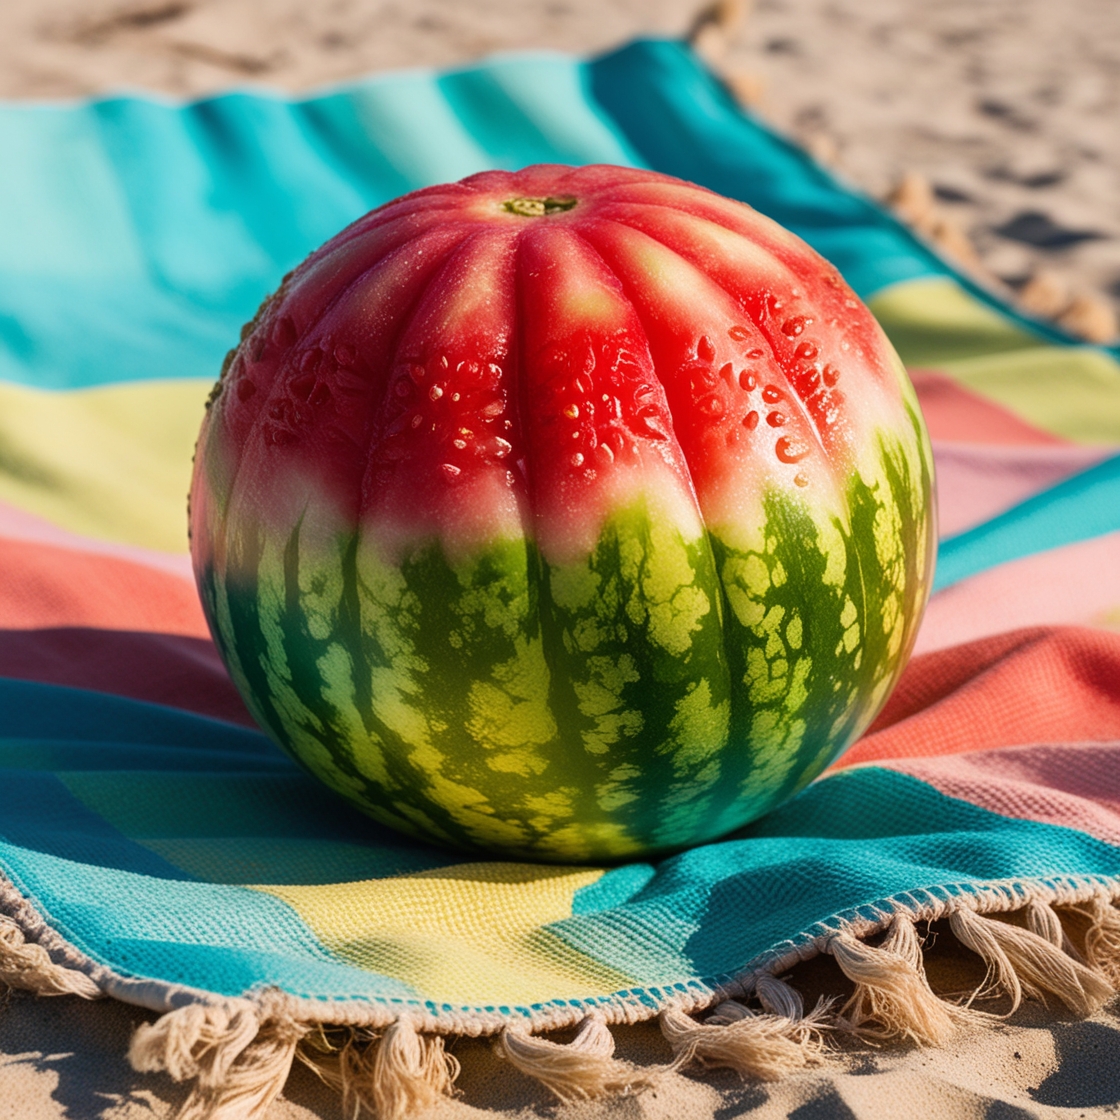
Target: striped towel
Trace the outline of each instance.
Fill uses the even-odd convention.
[[[659,1072],[614,1058],[610,1024],[658,1018],[676,1056],[772,1077],[813,1059],[830,1029],[938,1043],[976,1013],[932,990],[922,965],[922,936],[935,920],[987,964],[992,994],[1053,994],[1081,1013],[1101,1004],[1120,971],[1120,677],[1120,352],[1085,346],[1020,315],[952,268],[890,216],[741,111],[683,45],[654,40],[589,61],[551,54],[511,55],[461,71],[394,73],[298,99],[240,91],[189,104],[140,97],[0,106],[0,689],[0,981],[49,993],[106,994],[165,1014],[134,1037],[133,1064],[197,1080],[191,1115],[260,1115],[280,1088],[297,1049],[350,1096],[389,1117],[411,1115],[450,1090],[456,1066],[444,1037],[495,1034],[512,1063],[565,1098],[641,1087]],[[835,263],[878,317],[911,371],[934,439],[942,534],[937,583],[914,658],[882,716],[839,765],[785,807],[728,839],[660,861],[605,868],[466,862],[373,825],[309,779],[254,727],[217,657],[202,618],[187,556],[185,505],[193,441],[223,354],[264,295],[310,250],[366,210],[417,186],[535,162],[649,166],[744,200],[788,226]],[[829,952],[849,979],[845,1004],[805,1013],[793,964]]]

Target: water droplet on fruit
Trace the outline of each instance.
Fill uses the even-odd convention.
[[[742,422],[744,427],[750,430],[754,430],[757,426],[759,422],[759,412],[751,410],[744,418]]]
[[[300,370],[304,372],[314,371],[318,367],[322,357],[322,353],[317,349],[313,349],[305,352],[300,359],[299,366]]]
[[[444,394],[444,389],[438,385],[433,385],[429,391],[429,397],[433,402],[441,399]]]
[[[439,367],[446,371],[450,366],[449,360],[446,354],[442,354],[438,360]],[[471,363],[460,362],[458,368],[461,372],[465,366]]]
[[[584,457],[582,453],[576,452],[570,458],[570,462],[573,467],[578,468],[584,464]]]
[[[807,475],[802,472],[799,472],[795,475],[794,480],[795,484],[800,487],[804,487],[808,485],[809,480]]]
[[[817,346],[813,343],[806,340],[799,344],[795,350],[795,356],[804,360],[811,360],[816,357],[819,351]]]
[[[723,415],[725,411],[724,403],[718,395],[712,394],[701,401],[699,405],[700,410],[706,415],[712,419],[716,419]]]
[[[783,323],[781,328],[783,333],[790,337],[795,337],[800,335],[812,320],[802,316],[796,316],[787,320]]]
[[[743,370],[739,375],[739,382],[741,387],[747,391],[752,391],[757,387],[758,381],[756,376],[751,371]]]
[[[458,402],[461,398],[461,394],[457,392],[452,394],[451,399],[454,402]]]
[[[499,437],[495,437],[490,444],[490,449],[495,457],[500,458],[506,457],[512,450],[512,445],[507,441]]]
[[[239,400],[245,401],[251,398],[256,392],[257,387],[254,382],[246,378],[237,381],[237,396]]]
[[[569,419],[576,419],[579,415],[579,410],[578,406],[574,404],[569,404],[563,411],[564,416]]]
[[[826,386],[830,387],[835,386],[838,381],[840,376],[840,372],[838,368],[831,364],[825,366],[822,376]]]
[[[485,418],[489,419],[493,419],[500,415],[504,411],[505,405],[503,399],[499,397],[491,401],[479,410],[479,414]]]
[[[598,446],[595,453],[597,457],[604,465],[608,465],[614,462],[615,456],[614,452],[607,443],[603,443]]]
[[[450,463],[443,463],[440,468],[446,481],[451,482],[457,481],[462,472],[458,466]]]
[[[334,357],[340,366],[348,367],[353,365],[356,359],[356,351],[352,346],[343,343],[336,346],[334,350]]]
[[[743,341],[749,338],[751,334],[747,328],[739,325],[734,325],[728,331],[729,337],[736,341]]]
[[[714,360],[715,356],[715,349],[711,339],[705,335],[698,340],[696,352],[701,361],[710,362]]]
[[[418,428],[423,422],[423,414],[417,413],[411,418],[411,427],[414,429]]]
[[[762,396],[764,401],[771,404],[776,403],[783,399],[783,393],[774,384],[768,384],[763,390]]]
[[[290,389],[295,396],[302,400],[307,401],[310,397],[315,384],[315,379],[313,375],[308,374],[304,374],[294,379],[290,382]]]
[[[453,441],[453,446],[461,451],[467,447],[467,443],[464,439],[458,438]]]
[[[775,452],[779,460],[784,463],[793,464],[798,462],[809,454],[810,448],[806,442],[790,436],[783,436],[776,441]]]
[[[284,348],[289,348],[296,342],[298,335],[294,322],[288,314],[276,321],[271,333],[272,341],[277,345]]]
[[[767,416],[767,423],[772,427],[778,427],[783,426],[786,422],[786,416],[782,413],[778,411],[772,411]]]

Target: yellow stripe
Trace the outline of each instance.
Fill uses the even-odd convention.
[[[252,888],[276,896],[291,905],[324,946],[349,964],[403,981],[429,999],[457,1004],[528,1005],[557,998],[606,994],[631,986],[631,978],[574,950],[540,926],[571,916],[575,891],[600,879],[603,870],[500,863],[464,864],[390,879],[323,885],[265,885]]]
[[[43,517],[67,529],[90,536],[172,552],[187,550],[186,506],[193,450],[211,383],[203,378],[120,384],[66,392],[49,392],[0,382],[0,499]]]
[[[932,368],[950,375],[964,386],[988,398],[1037,427],[1078,443],[1120,443],[1120,364],[1103,351],[1086,346],[1048,345],[969,295],[952,280],[941,278],[897,284],[869,300],[869,305],[909,368]]]

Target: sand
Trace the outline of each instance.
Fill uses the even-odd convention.
[[[495,51],[543,47],[582,52],[604,50],[638,34],[697,35],[698,47],[753,110],[794,137],[856,186],[878,198],[892,197],[911,220],[993,285],[1085,334],[1115,332],[1120,287],[1120,3],[1102,0],[758,0],[753,9],[725,0],[700,20],[692,0],[386,0],[152,0],[131,4],[59,0],[3,0],[0,10],[0,97],[46,99],[142,88],[184,97],[252,83],[297,90],[394,67],[454,65]],[[1120,1022],[1116,1004],[1083,1023],[1032,1002],[1010,1019],[935,1051],[893,1048],[842,1053],[823,1067],[772,1085],[742,1082],[727,1072],[673,1075],[655,1092],[614,1102],[553,1108],[545,1092],[497,1060],[485,1042],[461,1041],[463,1098],[440,1111],[445,1117],[669,1118],[884,1118],[915,1116],[963,1120],[1108,1116],[1120,1110]],[[162,1075],[135,1075],[123,1059],[131,1029],[150,1015],[122,1004],[36,999],[15,992],[0,1013],[0,1120],[170,1117],[186,1094]],[[300,1067],[268,1114],[272,1120],[342,1117],[333,1095]],[[667,1057],[655,1027],[619,1031],[621,1053],[654,1061]]]

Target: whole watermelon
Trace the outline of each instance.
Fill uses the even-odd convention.
[[[935,542],[929,445],[908,377],[877,324],[834,269],[798,239],[745,205],[664,175],[614,167],[535,166],[516,173],[490,172],[412,193],[364,216],[307,259],[264,304],[227,359],[201,431],[192,490],[192,552],[202,599],[217,644],[254,717],[289,754],[378,821],[447,846],[559,861],[609,860],[678,848],[722,835],[767,811],[814,778],[865,729],[886,699],[910,651],[931,580]]]

